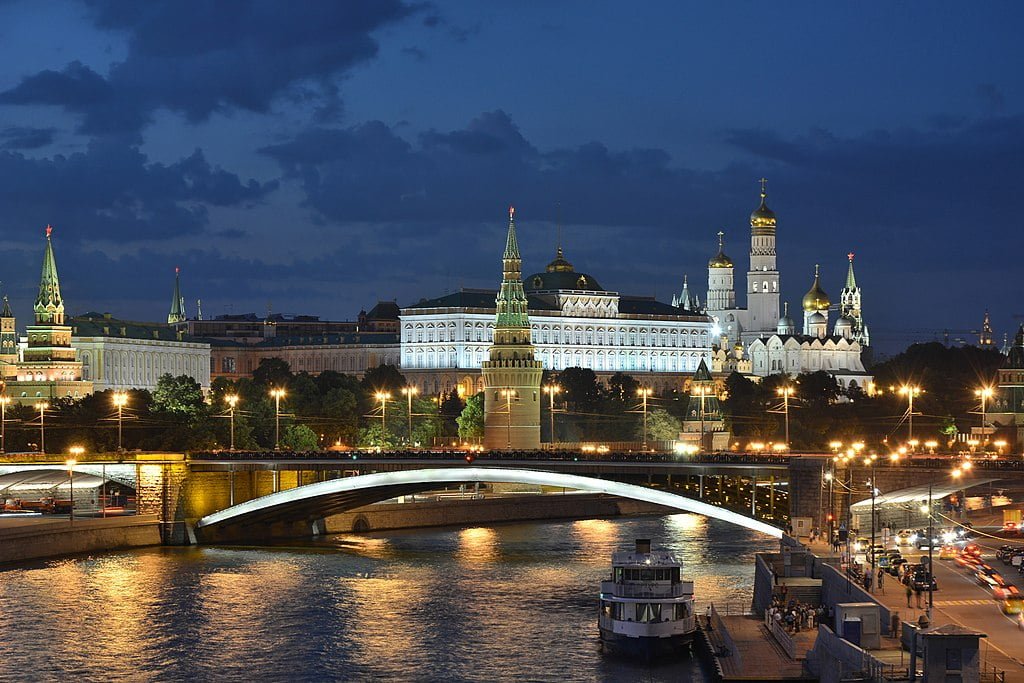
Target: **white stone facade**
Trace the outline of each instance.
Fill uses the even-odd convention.
[[[753,375],[763,377],[783,373],[793,376],[806,372],[824,371],[834,376],[842,388],[856,386],[863,388],[872,378],[865,370],[861,357],[862,348],[857,341],[840,337],[819,338],[802,335],[786,335],[774,334],[767,337],[756,339],[749,347]]]
[[[81,362],[83,379],[92,382],[94,391],[102,391],[110,389],[155,389],[160,376],[167,374],[174,376],[186,375],[194,379],[207,391],[210,385],[210,345],[206,343],[166,340],[95,336],[91,337],[74,337],[72,343],[77,353],[77,360]]]

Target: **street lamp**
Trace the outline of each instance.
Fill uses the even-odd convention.
[[[6,407],[10,404],[12,399],[5,395],[0,396],[0,453],[6,452],[5,451],[6,444],[5,439]]]
[[[554,384],[550,384],[543,387],[542,391],[549,396],[549,407],[550,435],[551,443],[554,444],[556,440],[555,438],[554,421],[554,403],[555,395],[561,391],[561,386]]]
[[[239,400],[239,395],[231,394],[224,397],[225,400],[229,406],[230,441],[230,449],[232,452],[235,448],[235,439],[234,418],[235,408]]]
[[[981,403],[981,422],[982,444],[986,442],[985,437],[987,433],[986,430],[986,415],[987,399],[992,396],[994,392],[992,388],[987,386],[975,390],[975,395],[980,397]]]
[[[128,401],[128,394],[125,392],[115,392],[112,397],[112,401],[118,412],[118,437],[117,450],[122,451],[122,425],[123,409]]]
[[[408,441],[410,445],[412,442],[412,400],[414,395],[418,393],[418,388],[414,386],[410,386],[401,388],[401,393],[407,397]]]
[[[40,452],[45,454],[45,427],[44,420],[45,410],[50,407],[48,402],[41,401],[34,404],[34,407],[40,412]]]
[[[638,388],[638,395],[642,397],[643,423],[643,441],[642,446],[644,451],[646,451],[648,447],[648,426],[647,405],[648,397],[653,394],[653,389],[647,387]]]
[[[381,441],[382,446],[386,444],[386,403],[391,397],[390,393],[383,391],[377,391],[375,394],[375,398],[381,402],[381,418],[382,422]]]
[[[270,390],[270,396],[275,399],[275,450],[280,450],[280,400],[286,395],[286,391],[282,388],[275,388]]]
[[[777,388],[777,393],[782,396],[784,400],[784,405],[785,440],[788,449],[790,444],[789,425],[789,411],[788,402],[789,396],[794,393],[794,388],[790,386],[786,386]]]
[[[73,480],[73,469],[77,463],[77,457],[84,453],[84,448],[80,446],[72,446],[69,451],[73,457],[67,459],[65,463],[69,473],[69,496],[70,500],[69,511],[69,524],[73,526],[74,518],[74,503]]]
[[[922,390],[920,387],[912,385],[904,385],[899,388],[899,393],[908,396],[908,442],[913,440],[913,405],[914,397],[920,394]]]
[[[510,451],[512,444],[511,433],[511,407],[513,398],[517,395],[514,389],[503,389],[500,393],[505,398],[506,402],[507,426],[507,447]]]
[[[872,583],[875,579],[876,565],[875,539],[876,521],[876,496],[877,492],[876,483],[876,465],[877,455],[873,454],[869,457],[864,459],[864,465],[871,468],[871,479],[870,483],[871,491],[871,547],[870,551],[871,559],[871,575]],[[870,584],[874,587],[874,583]]]

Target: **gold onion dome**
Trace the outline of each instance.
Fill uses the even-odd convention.
[[[776,214],[766,205],[766,179],[762,177],[761,182],[761,193],[760,191],[761,202],[758,208],[753,211],[750,216],[750,224],[752,228],[772,229],[773,231],[776,226]]]
[[[729,257],[724,253],[723,242],[724,233],[720,231],[718,234],[719,240],[719,249],[717,254],[709,260],[708,265],[709,268],[733,268],[733,263]]]
[[[802,300],[802,307],[805,312],[827,310],[831,303],[828,296],[820,285],[819,266],[816,264],[814,282],[811,288],[804,296]]]

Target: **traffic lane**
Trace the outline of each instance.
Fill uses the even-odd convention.
[[[988,637],[983,640],[982,648],[991,647],[1020,666],[1024,665],[1019,648],[1024,642],[1024,635],[1018,627],[1016,618],[1004,615],[1000,608],[1000,602],[994,599],[990,590],[982,587],[972,572],[955,564],[952,560],[936,561],[933,571],[939,590],[933,593],[933,622],[937,625],[943,624],[942,615],[966,627],[986,633]],[[1024,680],[1024,668],[1019,668],[1014,674],[1014,680]],[[984,560],[995,559],[990,556]]]

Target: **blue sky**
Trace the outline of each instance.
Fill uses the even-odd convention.
[[[189,312],[201,297],[205,314],[272,310],[347,319],[383,298],[406,304],[459,288],[496,286],[507,205],[515,204],[527,273],[552,259],[559,216],[567,258],[612,290],[670,299],[686,273],[702,292],[717,230],[722,229],[742,283],[758,177],[769,177],[770,204],[779,216],[778,246],[784,298],[795,307],[821,263],[825,290],[838,300],[848,251],[856,252],[867,320],[877,344],[887,351],[952,330],[976,330],[987,307],[999,334],[1019,324],[1021,227],[1019,194],[1024,182],[1024,102],[1017,33],[1024,12],[1017,3],[686,3],[534,2],[338,3],[0,0],[0,254],[4,257],[3,287],[24,325],[38,278],[43,226],[51,222],[68,312],[102,311],[146,321],[166,316],[174,267],[180,264]]]

